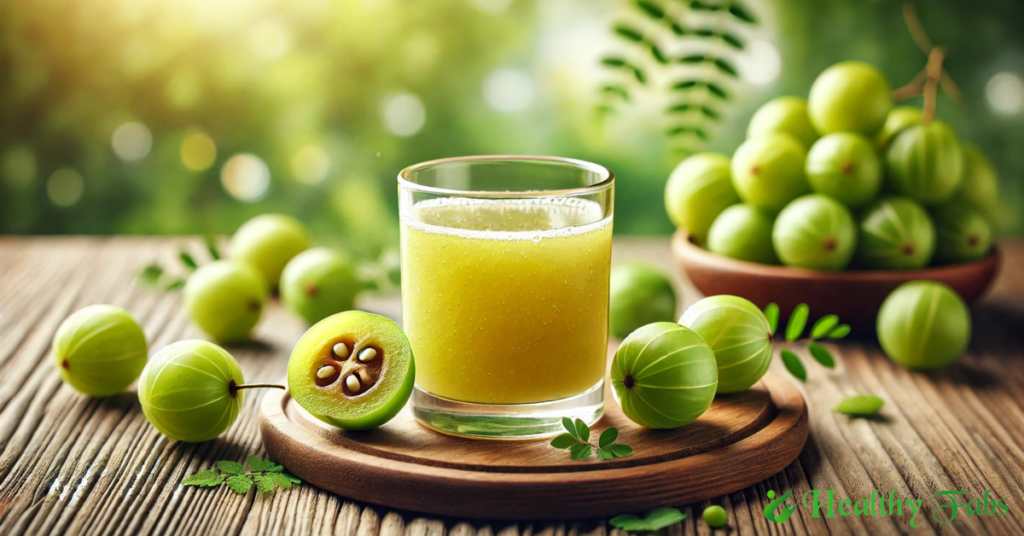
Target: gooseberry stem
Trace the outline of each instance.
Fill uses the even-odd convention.
[[[283,385],[275,384],[269,384],[263,383],[261,384],[252,384],[232,385],[230,389],[234,392],[245,389],[262,388],[276,388],[284,390],[287,388]]]
[[[944,47],[935,47],[930,51],[928,62],[925,69],[926,73],[926,78],[924,88],[924,109],[922,117],[922,123],[928,124],[933,120],[935,112],[938,86],[942,75],[942,64],[944,59],[945,51]]]

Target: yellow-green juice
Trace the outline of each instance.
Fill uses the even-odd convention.
[[[608,298],[612,230],[611,217],[604,218],[600,205],[589,200],[563,199],[507,200],[441,199],[417,203],[401,223],[403,324],[411,343],[416,364],[416,384],[435,396],[461,401],[488,404],[514,404],[550,401],[575,396],[597,385],[604,378],[608,333]]]

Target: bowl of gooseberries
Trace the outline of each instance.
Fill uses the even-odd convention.
[[[999,177],[995,168],[980,147],[961,139],[948,124],[934,117],[934,106],[895,105],[891,84],[874,66],[847,60],[823,70],[811,87],[808,97],[784,96],[769,101],[752,115],[746,138],[732,155],[699,152],[681,161],[669,177],[665,191],[665,209],[678,230],[672,240],[673,256],[684,273],[704,295],[731,294],[741,296],[762,307],[774,301],[786,314],[803,301],[813,309],[832,311],[857,327],[872,327],[882,302],[896,287],[913,280],[933,280],[946,284],[970,304],[988,289],[998,269],[1000,256],[994,239],[1003,215],[999,202]]]

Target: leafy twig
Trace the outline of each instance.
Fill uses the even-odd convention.
[[[610,460],[616,458],[627,457],[633,455],[633,449],[626,445],[615,442],[618,436],[618,430],[613,427],[608,428],[601,433],[595,450],[595,446],[589,442],[590,431],[586,424],[580,419],[573,420],[566,417],[562,419],[563,427],[568,431],[556,437],[549,443],[556,448],[570,450],[572,460],[578,460],[589,458],[595,451],[599,460]]]
[[[230,461],[217,461],[214,468],[200,471],[183,479],[181,486],[212,487],[217,487],[224,485],[238,494],[244,494],[254,486],[260,491],[267,494],[272,493],[277,487],[288,489],[294,484],[300,484],[301,480],[289,474],[283,472],[283,467],[271,461],[255,456],[250,456],[247,460],[248,469],[241,463]]]
[[[801,338],[805,331],[810,312],[809,307],[802,302],[791,312],[785,331],[785,338],[788,343],[796,344],[805,343],[810,354],[822,366],[829,368],[835,368],[835,360],[830,351],[816,342],[825,339],[842,339],[850,333],[851,329],[850,324],[840,323],[839,316],[832,314],[824,315],[815,322],[811,328],[809,336]],[[780,354],[784,365],[791,374],[802,381],[807,381],[807,371],[797,354],[788,349],[781,349]],[[764,313],[769,322],[773,336],[778,330],[779,308],[776,303],[770,303],[764,308]]]

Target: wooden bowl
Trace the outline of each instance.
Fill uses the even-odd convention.
[[[992,255],[980,261],[914,270],[890,271],[824,271],[760,264],[737,260],[709,252],[690,242],[684,233],[677,231],[672,240],[673,255],[681,270],[699,291],[705,295],[731,294],[747,298],[761,308],[772,302],[778,303],[784,319],[798,303],[808,303],[812,318],[831,313],[839,316],[841,320],[861,329],[873,330],[879,308],[890,292],[901,284],[911,280],[928,279],[945,283],[959,293],[969,304],[981,297],[991,284],[1000,264],[1000,253],[998,247],[993,247]]]

